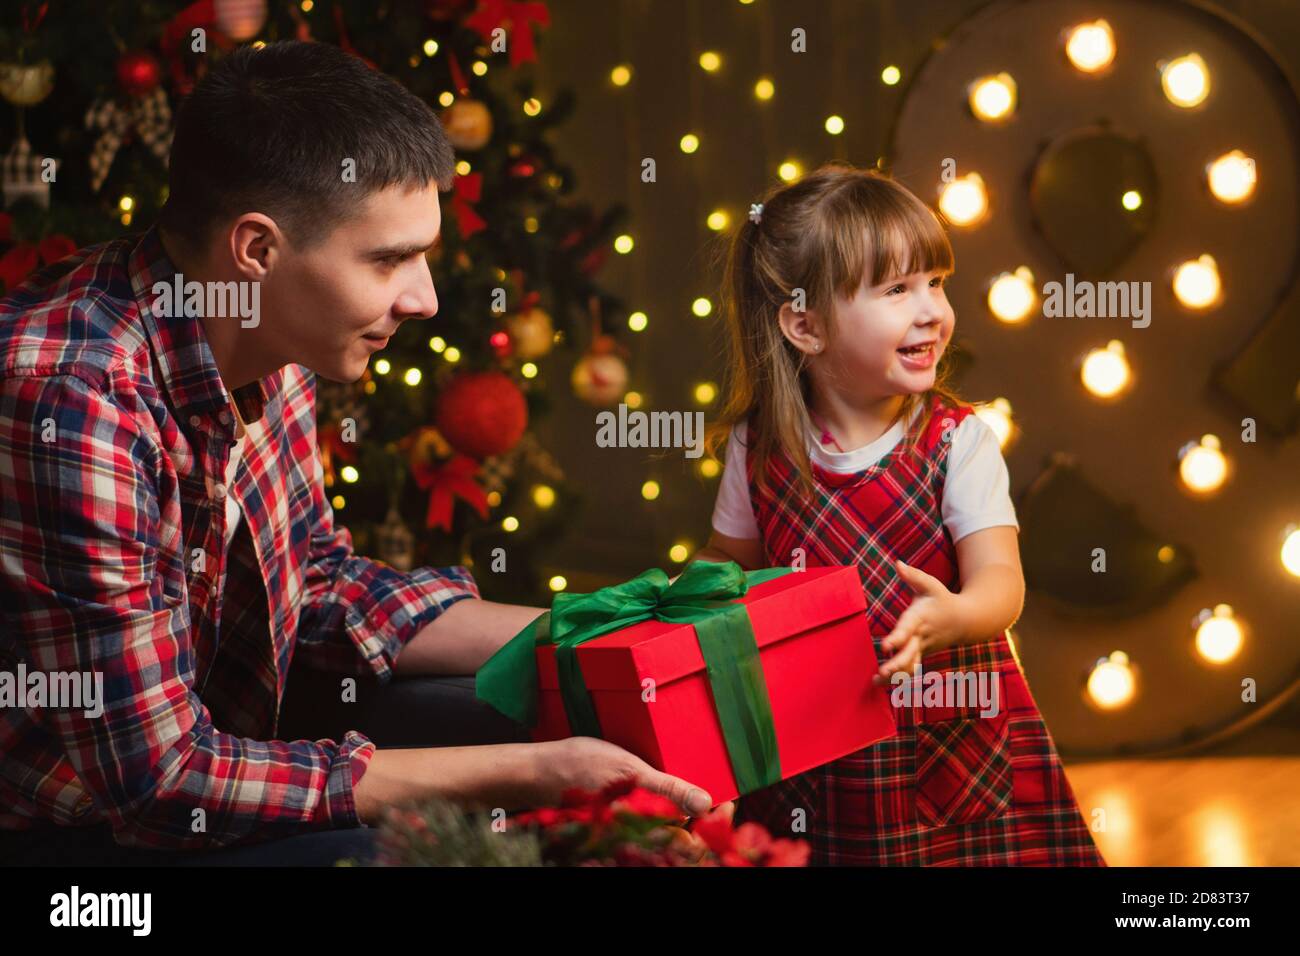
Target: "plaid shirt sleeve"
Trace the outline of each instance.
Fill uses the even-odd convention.
[[[341,741],[255,741],[219,732],[193,688],[195,662],[187,600],[175,587],[176,576],[159,570],[168,553],[178,554],[179,515],[160,515],[160,483],[175,480],[149,430],[148,410],[125,377],[92,385],[75,376],[24,374],[0,382],[0,593],[7,594],[4,622],[22,636],[28,669],[103,675],[102,714],[92,718],[82,709],[46,707],[42,716],[92,800],[104,811],[121,845],[162,848],[202,848],[296,832],[359,825],[352,792],[374,752],[373,742],[352,731]],[[49,442],[41,434],[51,422],[56,431]]]
[[[421,629],[459,600],[480,597],[471,573],[463,567],[420,568],[404,573],[386,564],[354,554],[349,530],[334,524],[332,508],[325,496],[323,473],[312,436],[313,468],[311,479],[314,521],[311,533],[311,546],[295,654],[313,669],[376,676],[382,683],[390,680],[398,653]]]

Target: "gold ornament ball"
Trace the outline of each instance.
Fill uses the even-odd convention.
[[[544,356],[551,350],[554,339],[554,327],[549,314],[542,309],[534,307],[507,319],[506,325],[513,347],[513,355],[522,360],[530,360]]]
[[[440,115],[450,143],[457,149],[474,151],[483,148],[491,138],[493,127],[490,111],[484,103],[471,99],[458,99]]]
[[[571,384],[576,395],[585,402],[597,407],[610,405],[627,391],[628,371],[626,365],[620,357],[614,354],[588,354],[576,363],[571,378]]]
[[[0,94],[10,103],[18,107],[26,107],[33,106],[45,99],[53,89],[54,75],[54,68],[48,60],[33,64],[0,63]]]

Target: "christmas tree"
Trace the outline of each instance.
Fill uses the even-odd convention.
[[[356,384],[318,382],[319,451],[337,520],[352,530],[357,549],[401,567],[455,563],[474,565],[485,597],[541,601],[547,589],[536,570],[536,557],[570,520],[577,500],[558,463],[534,437],[531,426],[546,413],[545,386],[561,352],[582,344],[585,353],[562,370],[580,396],[596,405],[618,401],[627,382],[620,348],[602,327],[623,305],[594,281],[625,209],[596,210],[576,199],[574,177],[548,141],[548,133],[569,115],[575,102],[567,90],[543,102],[532,69],[550,19],[545,3],[503,0],[412,0],[270,3],[260,0],[201,0],[193,2],[18,3],[0,15],[0,94],[13,106],[0,120],[5,212],[0,217],[0,282],[6,292],[42,266],[86,245],[137,232],[151,224],[165,200],[173,113],[210,67],[238,46],[295,39],[336,44],[398,80],[436,109],[459,158],[454,188],[444,196],[442,237],[428,259],[441,306],[432,323],[408,323]]]

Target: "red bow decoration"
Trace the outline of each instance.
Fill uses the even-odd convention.
[[[487,224],[470,205],[479,201],[481,196],[483,178],[481,172],[456,176],[453,183],[452,210],[456,218],[461,237],[465,239],[486,228]]]
[[[442,464],[417,462],[411,466],[418,487],[429,492],[429,501],[426,516],[426,528],[438,527],[451,532],[454,499],[458,497],[470,504],[482,519],[486,519],[488,515],[488,504],[486,494],[474,478],[479,468],[478,462],[465,455],[456,455]]]
[[[19,241],[0,258],[0,281],[6,291],[13,289],[41,264],[50,265],[75,252],[77,248],[76,243],[69,237],[63,234],[50,234],[36,244],[26,241]],[[6,213],[0,213],[0,241],[9,241],[13,217]]]
[[[549,27],[550,22],[549,11],[544,2],[523,2],[519,0],[480,0],[480,4],[473,14],[464,21],[466,25],[478,31],[485,41],[491,41],[493,29],[502,28],[507,30],[510,66],[514,68],[525,62],[535,62],[537,58],[535,42],[531,26],[534,22],[541,28]]]

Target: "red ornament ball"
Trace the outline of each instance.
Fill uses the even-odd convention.
[[[455,376],[439,396],[435,425],[451,446],[461,453],[480,460],[509,451],[520,439],[526,430],[528,417],[526,400],[516,383],[507,374],[497,371],[463,372]]]
[[[145,96],[153,92],[161,81],[161,67],[156,57],[146,51],[131,51],[122,55],[118,60],[116,66],[116,77],[120,87],[127,95],[136,98]]]

